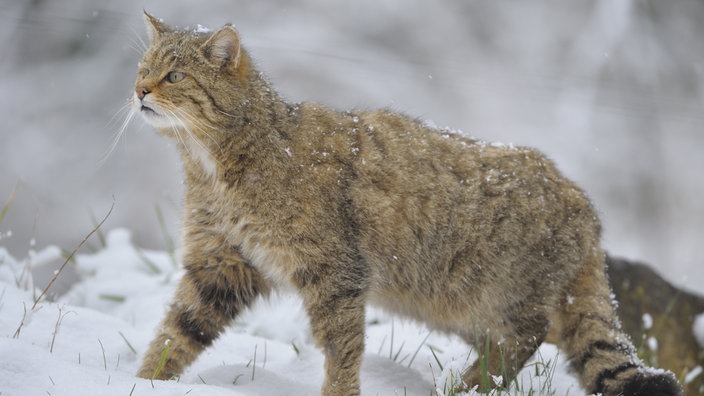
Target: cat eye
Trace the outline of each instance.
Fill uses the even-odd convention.
[[[176,83],[181,81],[184,79],[186,75],[182,72],[172,71],[171,73],[170,71],[166,77],[166,80],[171,83]]]

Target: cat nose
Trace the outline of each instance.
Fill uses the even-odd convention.
[[[135,90],[136,93],[139,99],[139,100],[143,100],[145,96],[151,92],[151,91],[144,87],[136,87]]]

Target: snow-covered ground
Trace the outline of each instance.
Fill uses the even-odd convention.
[[[292,295],[277,295],[266,301],[262,300],[246,313],[176,381],[149,381],[133,377],[141,357],[163,314],[176,282],[181,275],[168,253],[140,249],[131,243],[129,231],[118,229],[107,234],[106,246],[95,253],[78,255],[75,266],[84,278],[56,301],[41,301],[34,310],[32,306],[40,291],[33,288],[27,265],[44,266],[55,260],[62,261],[60,249],[49,247],[23,260],[16,260],[0,247],[0,394],[4,396],[51,395],[276,395],[307,396],[317,394],[322,383],[323,356],[313,345],[306,316],[298,299]],[[475,359],[468,346],[456,338],[430,332],[422,326],[393,318],[371,308],[368,312],[366,347],[362,372],[362,395],[408,395],[427,396],[437,389],[442,396],[444,387]],[[532,394],[584,395],[577,382],[567,371],[554,345],[544,345],[518,378],[519,388],[514,387],[508,394]]]

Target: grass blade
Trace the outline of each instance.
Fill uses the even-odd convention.
[[[14,187],[7,201],[0,212],[0,223],[1,223],[13,202],[19,185],[19,182],[17,182]]]
[[[174,267],[178,267],[178,264],[175,253],[175,245],[173,239],[170,235],[166,226],[165,219],[161,208],[158,204],[155,205],[155,209],[157,217],[164,239],[166,250],[171,260]]]
[[[120,331],[118,331],[118,333],[122,338],[125,342],[130,350],[131,350],[133,354],[137,355],[137,351],[136,350],[127,339],[124,334]]]
[[[157,378],[160,373],[164,367],[165,365],[171,343],[171,340],[166,340],[164,347],[162,351],[158,365],[153,375],[152,376],[152,380]],[[153,387],[153,382],[152,385]]]

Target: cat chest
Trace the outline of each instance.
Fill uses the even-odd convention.
[[[227,238],[233,245],[238,247],[243,259],[255,268],[277,288],[287,290],[293,289],[292,277],[302,261],[296,251],[290,246],[282,242],[281,238],[274,237],[278,232],[271,229],[269,224],[254,222],[249,219],[244,219],[232,224],[226,232]]]
[[[297,221],[292,221],[287,211],[282,214],[273,207],[280,206],[273,203],[265,196],[269,191],[257,191],[257,194],[248,195],[241,191],[226,188],[221,182],[213,186],[201,184],[203,190],[209,193],[197,195],[206,199],[199,200],[187,200],[197,208],[193,215],[192,221],[186,222],[192,225],[204,224],[204,234],[213,235],[214,239],[224,241],[223,248],[235,247],[244,260],[256,269],[278,289],[292,289],[294,284],[294,276],[306,261],[303,257],[309,257],[304,249],[293,242],[301,229],[309,228]]]

